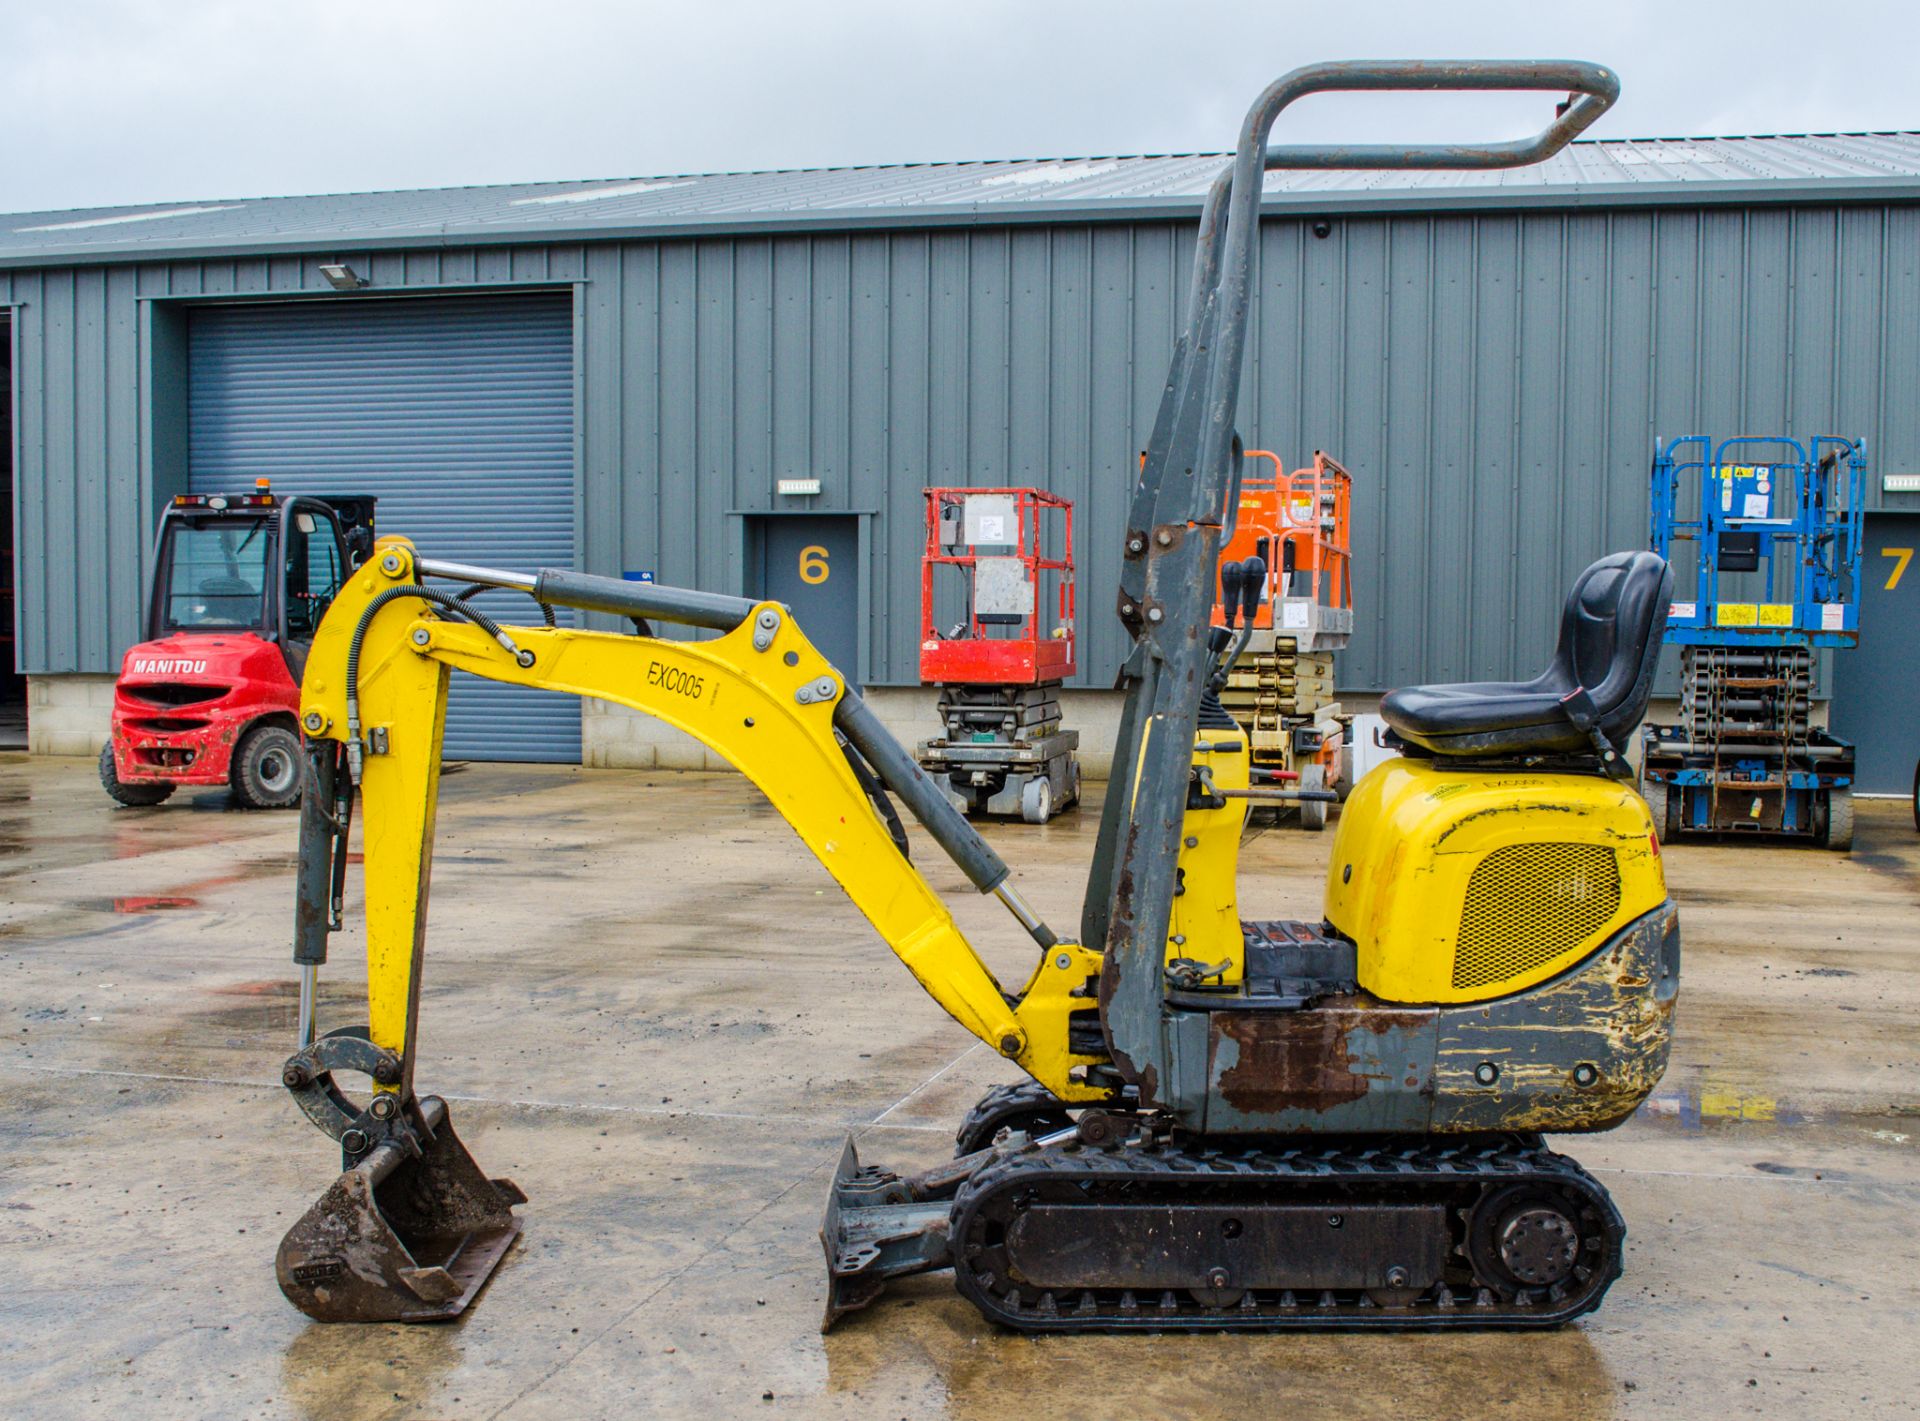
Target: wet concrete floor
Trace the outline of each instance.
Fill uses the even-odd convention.
[[[81,762],[0,759],[0,1414],[11,1417],[569,1418],[636,1415],[902,1417],[1890,1417],[1920,1414],[1920,843],[1903,804],[1864,805],[1853,855],[1759,846],[1672,847],[1666,864],[1685,916],[1686,960],[1675,1064],[1649,1108],[1612,1135],[1561,1142],[1613,1190],[1630,1228],[1627,1271],[1597,1315],[1552,1334],[1024,1338],[990,1328],[937,1275],[912,1281],[823,1339],[818,1216],[832,1163],[850,1129],[867,1159],[918,1167],[946,1156],[954,1123],[981,1090],[1012,1075],[926,998],[766,804],[737,777],[478,766],[446,779],[422,1013],[421,1088],[445,1094],[479,1162],[527,1190],[525,1237],[464,1321],[443,1326],[312,1325],[280,1298],[271,1267],[277,1238],[333,1176],[338,1157],[276,1083],[296,1022],[289,940],[295,819],[227,811],[208,793],[153,810],[112,809]],[[1094,815],[990,831],[1031,900],[1056,924],[1074,923]],[[1246,917],[1314,916],[1330,838],[1272,829],[1251,837],[1241,865]],[[931,876],[996,969],[1017,981],[1028,955],[1012,922],[942,865]],[[356,930],[328,968],[322,1029],[362,1019],[364,976]]]

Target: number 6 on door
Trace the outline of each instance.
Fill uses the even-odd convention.
[[[800,550],[798,561],[798,574],[803,582],[810,585],[826,584],[830,576],[828,548],[818,545],[808,545]]]

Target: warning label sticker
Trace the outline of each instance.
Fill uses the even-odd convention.
[[[1821,627],[1823,631],[1841,631],[1845,629],[1845,604],[1835,603],[1822,604],[1821,615]]]
[[[1758,604],[1724,603],[1717,608],[1716,625],[1737,627],[1744,626],[1754,626],[1758,624]]]
[[[1794,607],[1790,604],[1762,604],[1759,608],[1759,625],[1774,627],[1792,627]]]

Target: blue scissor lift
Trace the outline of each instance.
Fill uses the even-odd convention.
[[[1852,845],[1854,746],[1811,724],[1814,651],[1854,646],[1858,639],[1860,536],[1866,465],[1865,441],[1834,436],[1715,438],[1692,434],[1656,445],[1652,474],[1652,549],[1674,563],[1677,544],[1691,543],[1697,583],[1685,601],[1683,561],[1676,564],[1676,591],[1664,640],[1683,648],[1680,722],[1644,728],[1641,786],[1663,839],[1686,833],[1743,833],[1800,838],[1843,851]]]

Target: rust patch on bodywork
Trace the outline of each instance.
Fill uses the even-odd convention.
[[[1325,1006],[1302,1012],[1222,1012],[1214,1014],[1214,1031],[1237,1047],[1236,1059],[1219,1074],[1218,1095],[1234,1110],[1250,1117],[1298,1110],[1318,1115],[1360,1099],[1379,1086],[1395,1083],[1410,1063],[1381,1059],[1379,1038],[1420,1031],[1430,1023],[1431,1012],[1388,1011],[1358,1006]],[[1357,1044],[1356,1034],[1373,1039]]]

